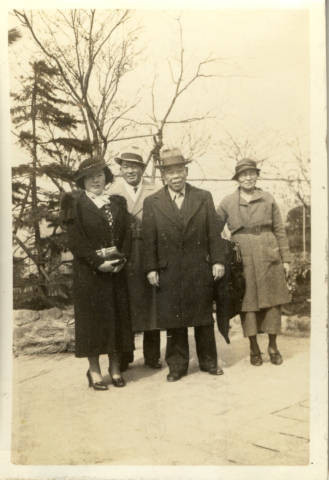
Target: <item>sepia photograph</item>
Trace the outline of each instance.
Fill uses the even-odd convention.
[[[58,5],[12,7],[6,11],[8,77],[5,87],[8,105],[7,128],[0,127],[9,151],[6,161],[10,249],[7,253],[9,295],[8,354],[1,370],[10,399],[8,431],[9,441],[8,462],[20,478],[64,478],[74,467],[81,466],[72,478],[99,478],[92,466],[120,469],[101,478],[190,478],[188,471],[161,477],[163,467],[209,468],[209,475],[200,473],[196,478],[242,478],[265,478],[254,469],[244,476],[245,467],[270,467],[274,478],[288,478],[286,467],[305,467],[295,478],[326,478],[327,466],[327,199],[325,92],[325,22],[324,1],[278,5],[262,2],[198,7],[121,5]]]

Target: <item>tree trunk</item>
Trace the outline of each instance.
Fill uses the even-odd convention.
[[[33,140],[32,147],[32,162],[31,185],[31,198],[33,222],[33,227],[35,240],[36,260],[36,264],[39,276],[41,279],[44,263],[41,242],[40,226],[38,216],[38,208],[37,185],[37,176],[36,172],[37,166],[37,147],[36,128],[37,106],[37,95],[38,73],[34,70],[34,82],[32,94],[31,109],[32,133]],[[47,294],[47,289],[43,286],[44,294]]]

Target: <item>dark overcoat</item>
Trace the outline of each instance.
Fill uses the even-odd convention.
[[[128,233],[129,221],[125,198],[118,196],[110,196],[111,208],[113,219],[112,232],[104,213],[83,193],[74,196],[69,194],[62,200],[63,220],[67,229],[69,241],[69,247],[73,254],[73,291],[75,318],[75,353],[76,357],[95,356],[101,354],[113,353],[114,351],[128,352],[133,350],[133,341],[128,302],[128,298],[124,271],[117,273],[103,273],[97,269],[103,263],[103,259],[96,254],[96,250],[110,245],[113,235],[114,243],[120,251],[127,254],[129,250],[129,238]]]
[[[213,287],[212,264],[225,262],[225,248],[222,243],[218,221],[210,192],[186,184],[186,193],[182,209],[185,214],[180,215],[179,211],[171,199],[167,186],[145,199],[142,224],[144,247],[144,272],[159,271],[160,285],[156,292],[157,319],[158,327],[163,329],[204,325],[210,325],[213,321],[212,313]]]
[[[258,310],[287,303],[291,300],[287,286],[282,262],[290,262],[290,256],[287,238],[279,209],[272,195],[257,188],[252,201],[248,202],[241,197],[239,188],[232,194],[225,197],[220,204],[217,211],[223,227],[227,222],[233,240],[239,243],[242,257],[246,288],[241,310],[245,312]]]
[[[142,216],[144,199],[159,189],[159,187],[144,180],[143,181],[137,198],[133,199],[129,194],[123,179],[117,181],[110,186],[110,193],[122,195],[127,201],[128,211],[130,215],[130,231],[131,239],[130,244],[131,248],[127,264],[125,270],[127,280],[129,300],[132,328],[134,332],[152,330],[157,328],[155,298],[155,289],[149,283],[146,277],[143,266]]]

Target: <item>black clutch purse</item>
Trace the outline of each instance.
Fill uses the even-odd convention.
[[[117,260],[116,265],[120,265],[120,264],[125,262],[126,258],[124,254],[119,251],[116,246],[110,246],[112,247],[107,247],[97,250],[96,249],[96,254],[101,257],[104,261],[112,261]]]

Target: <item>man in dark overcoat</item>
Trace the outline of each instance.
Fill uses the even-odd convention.
[[[211,193],[186,183],[188,171],[186,166],[189,162],[182,155],[179,149],[163,150],[160,159],[160,167],[166,186],[145,199],[143,213],[144,268],[150,284],[156,287],[157,322],[159,329],[167,329],[166,361],[169,367],[168,381],[176,381],[187,374],[189,360],[188,327],[194,326],[196,346],[200,369],[215,375],[220,375],[224,372],[218,365],[212,311],[214,281],[224,276],[225,247],[223,246],[217,218]]]
[[[133,332],[143,332],[143,352],[145,365],[151,368],[157,369],[161,368],[160,355],[160,330],[156,327],[155,292],[148,282],[144,273],[142,258],[142,230],[141,225],[142,221],[143,203],[145,198],[159,189],[156,185],[148,182],[143,177],[145,166],[142,155],[138,148],[133,146],[129,151],[121,153],[115,160],[120,166],[121,178],[110,185],[110,193],[123,196],[126,200],[130,219],[131,251],[125,269],[128,288],[130,312]],[[121,370],[127,369],[129,359],[122,358]]]

